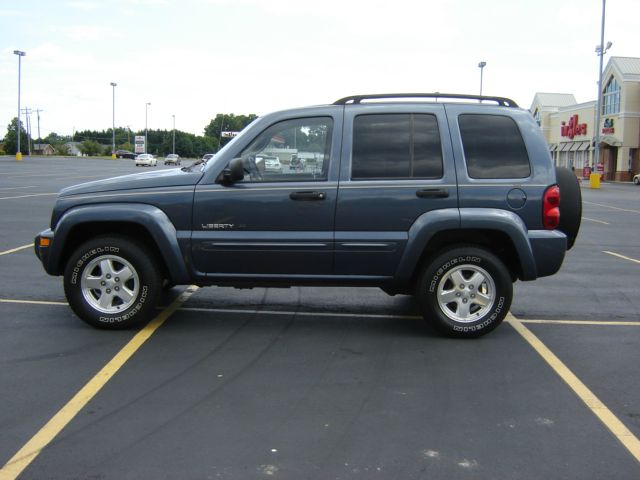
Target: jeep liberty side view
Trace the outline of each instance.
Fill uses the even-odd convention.
[[[445,335],[474,338],[494,330],[509,312],[515,280],[530,281],[556,273],[577,236],[581,217],[581,194],[577,179],[568,169],[554,168],[542,133],[530,113],[506,98],[467,95],[410,93],[350,96],[328,105],[280,111],[257,119],[211,159],[181,168],[135,174],[63,188],[57,199],[49,227],[35,238],[35,250],[48,274],[64,276],[64,291],[74,313],[95,327],[124,328],[154,317],[162,287],[185,284],[240,287],[341,286],[377,286],[389,294],[412,294],[418,298],[424,318]],[[279,168],[267,168],[267,158]]]

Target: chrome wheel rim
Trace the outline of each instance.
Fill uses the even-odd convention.
[[[493,307],[496,297],[496,288],[492,277],[482,268],[472,265],[463,265],[453,269],[444,276],[439,283],[437,291],[437,299],[440,310],[451,320],[462,323],[473,323],[483,318]]]
[[[140,286],[140,280],[137,272],[130,262],[118,256],[112,255],[104,255],[92,260],[83,271],[81,279],[81,288],[84,299],[94,309],[105,314],[115,314],[125,311],[134,304],[137,298]]]

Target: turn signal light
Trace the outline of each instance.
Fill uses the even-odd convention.
[[[50,239],[48,238],[41,237],[39,240],[39,246],[42,247],[49,247],[50,245]]]
[[[543,224],[545,229],[550,230],[554,230],[559,226],[560,220],[560,189],[556,184],[547,188],[543,197]]]

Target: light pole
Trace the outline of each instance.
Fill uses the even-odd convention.
[[[172,153],[175,154],[175,114],[172,115],[173,119],[173,144]]]
[[[16,161],[22,161],[22,156],[20,144],[21,134],[21,110],[20,106],[21,88],[21,58],[26,55],[26,52],[17,50],[14,50],[14,54],[18,56],[19,60],[18,90],[18,107],[17,130],[17,144]]]
[[[482,61],[478,63],[478,67],[480,68],[480,96],[482,96],[483,86],[483,70],[487,63],[484,61]]]
[[[112,159],[116,159],[115,148],[115,87],[118,85],[114,82],[109,83],[112,87],[113,92],[112,113]]]
[[[592,171],[595,172],[600,160],[600,131],[601,113],[602,105],[601,101],[602,95],[602,81],[603,59],[604,55],[612,45],[612,43],[608,42],[605,47],[604,42],[605,18],[605,12],[606,0],[603,0],[602,5],[601,34],[601,38],[600,45],[596,46],[595,51],[599,58],[598,88],[596,120],[595,153],[593,159]]]
[[[144,153],[147,153],[147,147],[148,125],[148,106],[152,104],[149,102],[147,102],[145,108],[145,149]]]

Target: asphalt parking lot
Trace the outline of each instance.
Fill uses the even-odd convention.
[[[61,278],[47,276],[32,251],[33,235],[46,228],[57,191],[67,185],[139,171],[130,160],[39,158],[0,157],[0,406],[0,479],[307,479],[349,478],[410,479],[640,479],[640,188],[630,184],[604,184],[599,191],[583,186],[584,215],[580,237],[557,275],[530,283],[517,283],[509,321],[486,337],[471,341],[444,339],[424,326],[411,299],[366,288],[229,289],[175,287],[168,292],[156,319],[139,331],[98,331],[77,320],[65,302]]]

